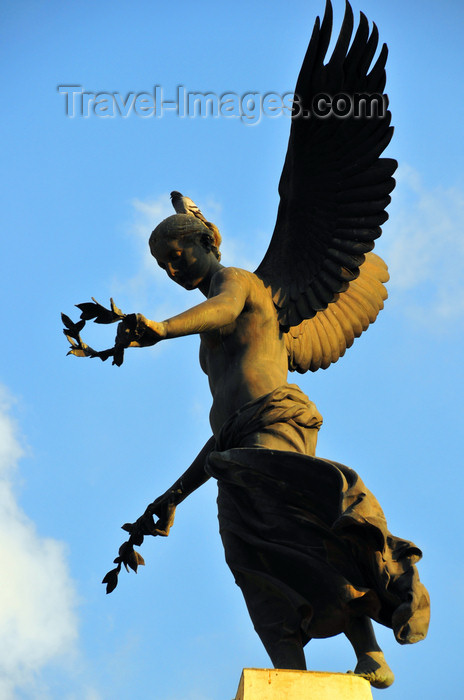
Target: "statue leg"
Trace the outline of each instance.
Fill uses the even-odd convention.
[[[377,642],[371,620],[366,616],[352,617],[348,620],[345,631],[345,634],[352,645],[357,658],[357,663],[354,673],[362,676],[370,681],[371,685],[377,688],[385,688],[391,686],[394,680],[394,675],[387,663],[382,651]]]
[[[285,635],[281,632],[280,634],[273,634],[272,630],[259,630],[255,628],[272,662],[275,669],[306,670],[306,661],[304,653],[303,645],[300,634],[293,634]]]
[[[304,651],[304,646],[300,624],[301,624],[300,615],[279,592],[271,592],[263,583],[258,581],[252,576],[244,576],[239,572],[235,572],[235,579],[241,590],[245,600],[252,623],[272,662],[274,668],[298,670],[306,670],[306,661]]]

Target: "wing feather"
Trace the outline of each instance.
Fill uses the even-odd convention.
[[[330,58],[325,60],[332,34],[332,5],[328,0],[322,22],[317,18],[296,84],[289,143],[279,186],[280,201],[275,229],[267,252],[256,273],[270,289],[278,312],[279,322],[284,330],[298,325],[305,319],[314,319],[335,301],[354,290],[346,304],[347,313],[356,317],[354,328],[363,327],[373,312],[371,305],[353,285],[388,216],[386,211],[395,182],[393,177],[397,164],[393,159],[380,157],[390,141],[393,132],[387,97],[384,93],[387,48],[384,44],[375,58],[379,44],[379,34],[375,23],[370,32],[368,20],[362,12],[353,38],[354,21],[352,10],[348,2],[338,38]],[[352,113],[342,118],[333,112],[324,118],[318,118],[316,108],[323,96],[346,95],[354,106],[359,95],[366,108],[358,115]],[[314,343],[325,343],[326,331],[320,320],[314,323]],[[377,110],[367,111],[372,97],[378,99]],[[364,277],[358,288],[364,289]]]
[[[332,363],[337,361],[339,357],[340,347],[339,349],[340,344],[336,329],[328,319],[327,315],[320,314],[319,319],[318,318],[320,325],[323,329],[327,342],[326,352],[323,358],[321,366],[322,368],[326,368]]]
[[[353,343],[355,338],[360,336],[376,319],[379,312],[383,307],[388,294],[384,285],[389,279],[387,266],[381,258],[370,251],[365,257],[365,262],[361,265],[359,277],[349,283],[348,289],[312,318],[303,320],[298,326],[290,328],[285,337],[290,370],[296,370],[302,373],[308,370],[315,371],[320,368],[325,369],[340,358]]]
[[[344,299],[343,302],[348,309],[349,315],[354,328],[355,336],[359,337],[364,330],[366,330],[369,324],[369,318],[366,311],[351,294]]]
[[[331,362],[332,348],[331,343],[321,319],[317,316],[313,318],[315,328],[319,338],[321,348],[321,352],[320,356],[318,360],[319,367],[325,368],[328,367]]]
[[[338,358],[343,356],[346,350],[351,334],[346,332],[343,327],[341,322],[334,311],[334,305],[332,304],[325,310],[325,314],[320,314],[327,319],[327,323],[331,326],[336,337],[336,344],[334,340],[334,348],[332,362],[336,362]]]

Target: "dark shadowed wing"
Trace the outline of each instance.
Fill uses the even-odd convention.
[[[375,239],[381,235],[381,226],[388,217],[385,210],[396,181],[391,177],[397,166],[396,160],[379,158],[392,136],[391,117],[384,94],[387,47],[383,46],[375,63],[370,67],[378,45],[378,32],[375,24],[370,34],[367,18],[362,14],[352,43],[353,13],[348,2],[340,34],[330,60],[324,65],[332,29],[332,7],[328,1],[322,25],[318,17],[298,79],[295,91],[294,112],[286,158],[279,186],[280,201],[276,225],[268,250],[256,273],[271,289],[281,325],[285,331],[307,319],[316,318],[315,325],[328,323],[333,314],[326,312],[323,319],[318,315],[336,301],[338,312],[352,281],[357,279],[366,254],[373,249]],[[369,115],[367,105],[361,115],[316,117],[313,106],[322,106],[314,99],[321,93],[332,98],[342,93],[355,103],[355,95],[380,95],[384,101],[384,109]],[[325,97],[322,108],[328,103]]]

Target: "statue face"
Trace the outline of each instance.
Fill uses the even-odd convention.
[[[161,238],[152,246],[152,253],[161,268],[165,270],[170,279],[188,290],[196,289],[201,283],[209,271],[211,264],[211,255],[202,244],[198,237],[185,236],[178,238]]]

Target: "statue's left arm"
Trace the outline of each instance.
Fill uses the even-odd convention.
[[[160,496],[147,506],[144,514],[133,524],[125,529],[131,533],[137,532],[144,535],[156,535],[167,536],[173,524],[176,507],[210,478],[204,467],[209,454],[215,448],[216,443],[213,435],[205,444],[186,471]],[[153,519],[154,514],[159,518],[156,524]]]

